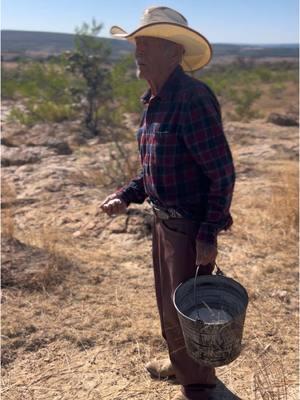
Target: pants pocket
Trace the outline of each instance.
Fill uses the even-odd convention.
[[[196,233],[197,233],[198,229],[197,223],[183,219],[170,219],[166,220],[161,220],[162,225],[167,231],[177,235],[186,236],[192,235]]]

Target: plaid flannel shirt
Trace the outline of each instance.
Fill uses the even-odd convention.
[[[202,82],[185,74],[181,67],[177,67],[172,73],[158,94],[152,97],[150,88],[142,98],[145,108],[137,134],[142,170],[140,174],[127,185],[118,191],[118,196],[127,203],[142,203],[148,196],[154,204],[166,208],[173,208],[188,218],[194,219],[200,222],[197,239],[214,244],[219,232],[230,227],[233,222],[229,211],[234,187],[235,175],[232,156],[223,130],[219,103],[210,88]]]

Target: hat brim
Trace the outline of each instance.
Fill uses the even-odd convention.
[[[212,57],[212,47],[206,38],[198,32],[188,27],[174,23],[164,23],[158,22],[150,24],[141,27],[129,34],[121,28],[117,26],[113,26],[110,31],[111,35],[117,38],[124,39],[134,43],[136,37],[143,36],[155,37],[165,39],[180,44],[184,47],[185,51],[181,65],[185,71],[191,72],[202,68],[209,63]]]

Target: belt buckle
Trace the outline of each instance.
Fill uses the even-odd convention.
[[[170,209],[169,213],[170,213],[169,215],[173,218],[183,218],[183,216],[178,212],[174,209]]]
[[[167,212],[160,209],[156,207],[153,207],[153,209],[155,213],[160,219],[165,220],[169,219],[170,217],[170,216]]]

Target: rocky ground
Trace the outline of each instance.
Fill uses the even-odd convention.
[[[102,143],[96,139],[86,139],[78,134],[78,123],[41,124],[30,129],[3,122],[2,137],[2,396],[3,400],[54,399],[168,400],[179,389],[175,381],[158,382],[148,378],[143,366],[150,357],[166,355],[165,343],[161,339],[154,295],[151,262],[151,216],[149,205],[131,206],[126,215],[110,218],[99,212],[99,202],[136,169],[136,144],[128,143],[120,149],[113,143]],[[250,123],[226,122],[225,131],[232,148],[237,172],[237,181],[232,210],[235,223],[231,231],[220,235],[218,263],[227,275],[238,280],[247,288],[250,297],[241,356],[229,366],[218,368],[219,386],[217,399],[296,399],[297,378],[298,320],[297,195],[298,127],[284,127],[258,120]]]

